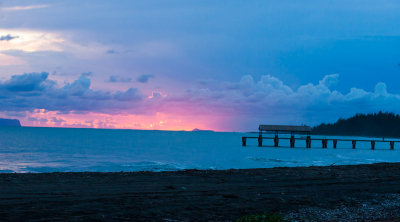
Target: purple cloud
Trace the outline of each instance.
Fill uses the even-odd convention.
[[[260,123],[266,123],[317,124],[322,122],[333,121],[340,117],[347,117],[360,112],[376,112],[380,110],[395,111],[400,110],[400,95],[388,92],[386,84],[381,82],[376,84],[375,90],[369,92],[365,90],[357,88],[352,88],[347,92],[342,92],[329,88],[339,83],[339,74],[326,75],[326,76],[316,84],[310,83],[302,85],[297,88],[290,87],[279,79],[270,75],[262,76],[258,81],[249,75],[243,76],[239,82],[221,82],[218,84],[202,84],[198,87],[186,90],[186,93],[179,96],[165,98],[163,102],[163,109],[174,110],[178,107],[189,107],[194,108],[193,112],[204,115],[217,116],[215,115],[228,116],[236,121],[227,124],[238,124],[230,127],[236,129],[250,129]]]
[[[140,76],[135,80],[138,82],[142,83],[146,83],[152,78],[154,78],[154,75],[150,74],[144,74]]]
[[[85,75],[80,76],[77,80],[60,87],[55,81],[48,79],[49,73],[31,73],[13,76],[8,80],[0,83],[0,110],[5,111],[29,111],[35,109],[43,109],[62,112],[77,111],[109,112],[111,113],[126,109],[134,109],[132,112],[136,112],[134,108],[141,106],[137,105],[142,101],[143,97],[137,89],[131,88],[125,91],[120,91],[114,92],[91,89],[91,80]]]
[[[400,95],[389,92],[385,83],[377,83],[373,92],[354,87],[345,92],[333,90],[332,86],[339,84],[339,74],[327,75],[316,83],[308,83],[295,88],[289,86],[279,79],[270,75],[266,75],[257,80],[250,75],[243,76],[238,82],[207,82],[191,88],[183,92],[164,96],[159,92],[153,92],[152,96],[146,98],[135,88],[115,92],[91,89],[91,79],[87,76],[83,75],[71,82],[61,85],[50,79],[48,73],[30,73],[20,75],[14,75],[8,80],[0,82],[0,111],[7,112],[31,111],[35,109],[45,109],[51,111],[57,111],[62,114],[72,112],[76,113],[95,112],[114,114],[123,112],[134,114],[142,113],[150,115],[157,112],[172,114],[195,116],[200,115],[215,118],[220,117],[227,120],[225,128],[244,130],[251,129],[258,124],[265,123],[317,124],[321,122],[333,121],[340,117],[346,117],[359,112],[395,111],[400,110]]]
[[[132,80],[132,78],[128,77],[126,78],[118,76],[112,75],[112,77],[111,75],[107,81],[108,82],[116,83],[119,82],[125,83],[127,82],[131,82]]]
[[[3,87],[9,91],[20,92],[24,92],[39,91],[43,90],[49,85],[55,84],[54,83],[54,82],[50,80],[46,81],[48,77],[49,73],[42,72],[44,73],[34,73],[19,75],[13,75],[10,80],[7,81],[0,85],[0,88]]]
[[[115,54],[119,53],[115,50],[111,49],[109,50],[108,51],[107,49],[106,54]]]

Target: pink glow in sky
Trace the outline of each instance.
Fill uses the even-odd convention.
[[[18,118],[25,126],[41,126],[189,130],[194,128],[222,131],[252,131],[257,129],[258,124],[300,124],[315,125],[323,122],[332,122],[341,117],[348,117],[360,112],[364,113],[381,111],[400,112],[400,67],[400,4],[399,0],[376,1],[368,0],[328,1],[307,0],[303,1],[232,1],[228,0],[206,1],[120,1],[88,0],[83,1],[13,0],[0,0],[0,116],[4,118]]]
[[[47,111],[43,109],[37,109],[32,112],[27,112],[26,117],[20,118],[23,125],[28,126],[51,127],[61,127],[84,128],[99,128],[122,129],[133,129],[156,130],[192,130],[196,128],[199,129],[211,129],[220,131],[227,129],[218,128],[218,120],[214,120],[207,116],[187,116],[171,115],[156,112],[154,116],[126,114],[106,114],[89,112],[84,114],[70,113],[72,114],[60,114],[56,111]]]

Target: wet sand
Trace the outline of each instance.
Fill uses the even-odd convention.
[[[278,213],[292,220],[327,221],[369,221],[373,220],[384,221],[397,221],[400,216],[400,163],[390,164],[380,164],[349,166],[307,167],[239,170],[208,171],[191,170],[172,172],[69,173],[13,174],[0,174],[0,221],[85,221],[89,220],[110,221],[233,221],[247,214]]]

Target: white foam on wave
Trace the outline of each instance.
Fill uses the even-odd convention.
[[[127,170],[125,171],[171,171],[182,170],[186,168],[182,165],[170,163],[165,163],[154,161],[139,161],[141,162],[136,162],[128,164],[122,164],[121,167],[125,169]]]

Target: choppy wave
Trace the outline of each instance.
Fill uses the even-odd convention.
[[[296,164],[300,162],[291,160],[276,159],[272,158],[256,157],[246,157],[250,160],[257,161],[255,162],[271,163],[287,163]]]

